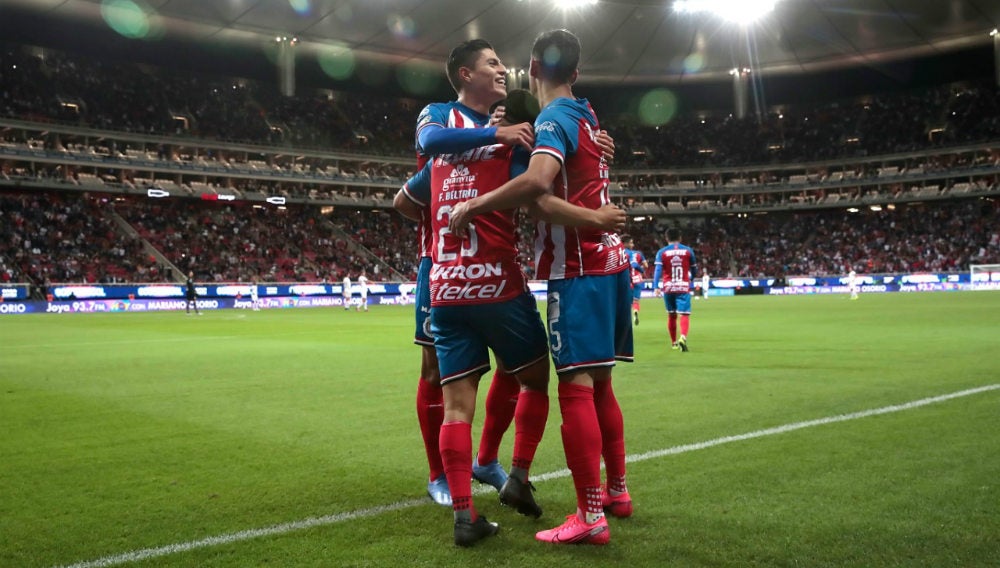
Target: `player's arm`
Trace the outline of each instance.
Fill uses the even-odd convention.
[[[401,215],[415,221],[420,221],[422,210],[428,206],[430,195],[430,162],[428,162],[419,172],[406,181],[394,197],[393,206]]]
[[[472,218],[483,213],[531,205],[542,195],[548,193],[553,181],[560,171],[561,165],[556,158],[548,154],[538,153],[531,156],[527,169],[524,173],[513,178],[499,188],[484,195],[457,204],[451,211],[449,217],[449,228],[453,233],[462,235]]]
[[[608,231],[620,231],[624,229],[627,217],[624,211],[611,203],[595,210],[578,206],[570,203],[549,193],[544,193],[527,206],[527,211],[532,217],[549,223],[571,227],[584,227]]]
[[[456,153],[480,147],[499,143],[515,147],[520,146],[531,150],[534,140],[534,134],[531,125],[527,123],[523,123],[515,125],[480,128],[448,128],[436,123],[430,123],[418,129],[417,142],[420,153],[429,156]]]
[[[394,209],[402,215],[407,218],[414,221],[420,221],[420,215],[421,209],[419,205],[418,205],[407,197],[403,189],[401,188],[394,197],[393,204]]]
[[[656,255],[654,277],[654,290],[658,295],[663,289],[662,277],[663,273],[662,256],[662,248]]]

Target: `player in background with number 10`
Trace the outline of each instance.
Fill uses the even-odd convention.
[[[666,231],[667,245],[660,249],[655,256],[655,266],[654,281],[657,294],[663,293],[666,310],[668,314],[668,329],[673,349],[678,349],[684,352],[688,351],[687,335],[689,330],[689,322],[691,311],[691,291],[697,272],[697,262],[693,249],[680,243],[680,231],[674,227]],[[681,329],[678,337],[678,322]]]

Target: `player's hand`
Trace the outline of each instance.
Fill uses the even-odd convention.
[[[658,287],[657,286],[654,290],[654,296],[657,297],[661,297],[663,292],[662,293],[662,289]]]
[[[454,205],[449,213],[449,228],[450,232],[460,238],[464,238],[468,226],[472,217],[470,214],[467,200]]]
[[[521,146],[530,151],[533,149],[534,141],[534,130],[531,124],[527,123],[521,123],[516,125],[506,126],[498,126],[496,136],[497,142],[513,147]]]
[[[596,211],[598,218],[598,224],[601,230],[611,232],[620,232],[624,230],[627,219],[625,211],[614,204],[606,204]]]
[[[490,117],[489,122],[489,126],[497,126],[501,123],[505,116],[505,106],[499,104],[494,110]]]
[[[615,152],[615,147],[613,138],[608,133],[606,130],[600,130],[595,137],[595,142],[601,150],[605,159],[609,162],[613,160]]]

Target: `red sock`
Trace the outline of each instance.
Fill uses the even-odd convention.
[[[502,372],[498,369],[494,374],[485,403],[485,419],[479,446],[477,461],[481,466],[497,459],[500,444],[504,435],[514,418],[520,386],[516,378],[512,375]]]
[[[638,301],[633,301],[632,307],[634,311],[638,312],[640,308],[640,305]]]
[[[668,313],[668,329],[671,340],[671,343],[676,343],[677,339],[677,313]]]
[[[515,439],[512,465],[525,470],[529,470],[545,428],[549,412],[549,397],[547,392],[527,389],[520,393],[517,403],[515,418]]]
[[[680,314],[680,331],[681,335],[686,337],[688,333],[689,329],[689,324],[690,314]]]
[[[624,431],[622,413],[612,387],[611,378],[595,382],[594,393],[595,406],[602,437],[602,455],[604,459],[608,488],[620,492],[628,490],[625,481],[625,454]]]
[[[443,421],[444,414],[442,389],[439,385],[435,385],[420,378],[418,387],[416,403],[418,419],[423,439],[429,467],[429,480],[435,480],[444,472],[439,445],[439,440],[441,425]]]
[[[454,511],[470,510],[474,521],[477,516],[473,505],[471,481],[472,477],[472,445],[471,424],[464,422],[455,421],[442,424],[440,431],[440,438],[441,458],[444,464],[444,468],[452,498]]]
[[[594,400],[594,388],[560,382],[558,387],[560,407],[563,421],[561,430],[567,464],[572,474],[578,502],[578,508],[584,513],[602,514],[603,510],[600,495],[600,485],[601,481],[600,462],[602,442]]]

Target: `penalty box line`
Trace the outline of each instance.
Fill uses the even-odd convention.
[[[407,509],[432,503],[427,499],[421,498],[347,512],[317,517],[260,528],[219,535],[198,540],[127,552],[65,566],[65,568],[102,568],[166,556],[193,550],[270,536],[281,535],[316,527],[331,525],[353,520],[370,518],[383,514]],[[626,456],[626,461],[632,463],[709,448],[729,443],[753,439],[790,432],[807,428],[898,412],[1000,389],[1000,383],[890,406],[789,424],[711,440]],[[547,481],[571,476],[568,468],[533,476],[532,482]],[[480,494],[492,492],[492,489],[478,488],[473,493]]]

